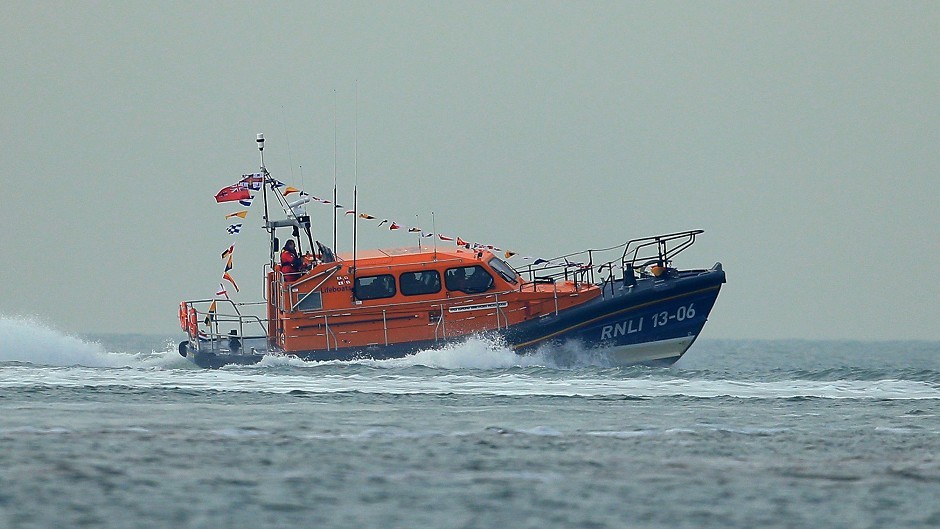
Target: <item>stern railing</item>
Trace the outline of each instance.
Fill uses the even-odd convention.
[[[267,340],[267,319],[247,312],[266,305],[265,302],[238,303],[228,299],[199,299],[184,301],[188,314],[191,309],[196,316],[197,326],[197,335],[189,331],[190,347],[197,351],[218,351],[224,349],[234,337],[241,342],[248,340]],[[211,311],[212,303],[216,303],[216,309]]]

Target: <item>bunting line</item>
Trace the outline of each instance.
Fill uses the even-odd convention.
[[[239,218],[245,220],[255,197],[251,192],[263,189],[266,177],[272,189],[280,189],[281,195],[285,197],[298,192],[301,197],[309,197],[311,202],[332,206],[332,209],[345,209],[344,215],[352,215],[363,220],[379,220],[379,218],[368,213],[360,213],[328,199],[313,196],[300,189],[290,186],[263,173],[245,173],[237,183],[223,188],[214,196],[217,203],[235,203],[245,208],[225,215],[225,219]],[[471,242],[459,236],[452,236],[440,233],[427,232],[416,226],[407,226],[384,217],[375,227],[381,228],[388,224],[388,230],[418,234],[419,238],[437,238],[442,241],[452,242],[457,246],[474,250],[489,250],[495,252],[504,252],[498,246]],[[230,272],[234,269],[233,258],[235,242],[220,254],[225,263],[222,279],[215,297],[221,299],[229,299],[224,283],[228,281],[237,292],[240,290]],[[579,263],[571,263],[566,260],[562,263],[529,256],[517,257],[529,266],[548,265],[585,266]],[[227,225],[226,231],[231,235],[237,236],[241,232],[243,222]],[[517,252],[506,250],[502,255],[507,259],[518,256]]]

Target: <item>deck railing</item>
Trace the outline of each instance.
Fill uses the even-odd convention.
[[[199,299],[186,301],[187,313],[191,310],[195,313],[197,324],[197,336],[190,335],[190,346],[197,350],[220,350],[232,337],[243,340],[267,339],[267,319],[248,312],[265,305],[264,302],[241,303],[228,299]],[[214,311],[210,310],[214,302],[217,306]],[[236,334],[229,334],[233,329]]]
[[[691,230],[634,239],[621,244],[605,248],[583,250],[563,255],[550,259],[538,259],[531,264],[518,270],[529,278],[530,284],[548,283],[560,280],[573,281],[577,287],[579,283],[587,282],[597,285],[596,276],[602,276],[606,271],[607,277],[600,283],[604,283],[617,279],[646,275],[646,267],[654,265],[665,267],[671,267],[674,257],[694,244],[696,236],[705,230]],[[615,277],[619,272],[620,278]]]

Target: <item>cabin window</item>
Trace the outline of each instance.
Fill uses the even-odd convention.
[[[355,281],[354,290],[357,299],[364,300],[379,299],[393,297],[396,293],[395,281],[393,276],[389,274],[375,276],[357,277]]]
[[[510,283],[516,283],[519,274],[507,263],[497,257],[493,257],[488,263],[503,279]]]
[[[448,290],[455,291],[460,291],[468,294],[484,292],[494,287],[494,281],[492,276],[480,265],[471,266],[447,269],[445,273],[445,284]]]
[[[441,290],[441,281],[439,272],[435,270],[427,270],[423,271],[402,273],[399,277],[399,284],[402,294],[410,296],[417,295],[437,293]]]
[[[305,293],[299,294],[300,299],[297,305],[297,310],[304,311],[313,311],[322,309],[322,298],[320,292],[311,292],[309,293]]]

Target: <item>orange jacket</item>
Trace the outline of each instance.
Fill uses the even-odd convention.
[[[281,266],[281,270],[285,275],[286,280],[291,281],[297,278],[301,269],[302,262],[299,256],[294,252],[287,250],[283,250],[280,255]]]

